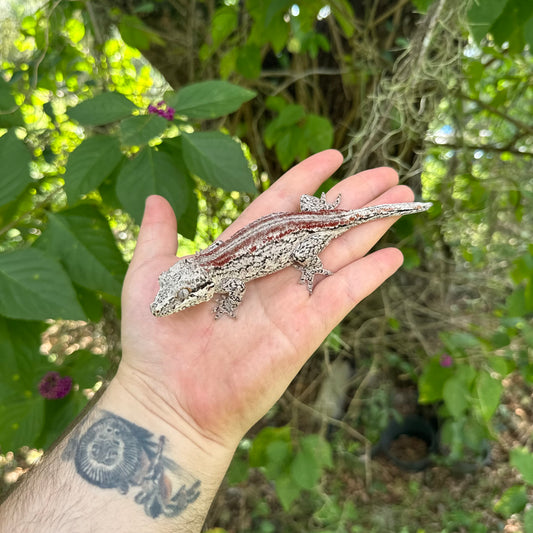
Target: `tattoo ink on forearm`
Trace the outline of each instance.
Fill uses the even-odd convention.
[[[147,515],[153,518],[161,516],[174,517],[180,514],[197,499],[200,493],[200,482],[174,462],[164,455],[166,440],[164,436],[157,438],[150,432],[122,418],[107,411],[101,411],[102,416],[85,430],[78,430],[70,437],[62,456],[63,461],[72,461],[79,475],[88,482],[103,489],[115,489],[125,496],[131,488],[135,491],[134,501],[143,506]]]

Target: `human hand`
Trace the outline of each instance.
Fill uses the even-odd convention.
[[[398,249],[388,248],[364,256],[396,219],[383,219],[356,227],[334,240],[321,255],[325,268],[332,270],[334,275],[316,281],[312,296],[299,282],[300,271],[290,268],[249,283],[236,319],[213,319],[213,300],[160,319],[151,315],[150,306],[158,289],[158,275],[177,261],[176,221],[170,205],[161,197],[153,196],[148,199],[135,253],[124,283],[122,329],[123,357],[117,378],[134,395],[168,423],[195,441],[206,439],[233,450],[248,428],[260,418],[281,395],[301,367],[337,323],[361,300],[374,290],[402,264],[402,256]],[[340,152],[328,150],[307,159],[289,171],[247,208],[244,212],[221,236],[222,241],[248,223],[268,213],[279,211],[297,211],[301,194],[312,194],[342,163]],[[342,209],[352,209],[374,204],[411,201],[413,196],[409,188],[397,185],[398,179],[394,170],[379,167],[350,177],[337,184],[327,195],[330,201],[342,192]]]

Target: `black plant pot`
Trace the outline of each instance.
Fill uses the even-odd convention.
[[[400,468],[407,471],[416,472],[423,470],[433,464],[432,455],[438,451],[438,440],[437,433],[428,420],[417,415],[409,415],[400,421],[392,420],[382,434],[379,441],[372,451],[373,456],[381,453],[385,456],[393,463]],[[411,437],[411,444],[417,444],[417,448],[424,446],[422,450],[416,449],[416,457],[409,457],[409,453],[402,453],[410,450],[404,447],[403,451],[398,449],[399,440],[401,436]],[[402,444],[409,446],[409,439],[402,441]]]

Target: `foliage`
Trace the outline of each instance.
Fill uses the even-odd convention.
[[[187,220],[179,228],[189,239],[195,235],[200,182],[228,190],[253,192],[255,188],[247,160],[238,142],[220,131],[196,131],[200,122],[234,112],[241,104],[254,97],[254,92],[223,81],[209,81],[193,84],[176,91],[160,91],[160,104],[152,105],[145,90],[154,83],[147,65],[135,64],[141,56],[116,39],[107,39],[96,58],[87,52],[81,11],[73,6],[63,6],[63,10],[41,11],[22,20],[11,58],[3,61],[4,76],[0,78],[0,123],[5,133],[0,139],[0,154],[8,170],[0,178],[0,278],[3,351],[0,394],[0,421],[3,428],[0,449],[9,450],[25,445],[48,446],[85,404],[90,391],[106,374],[110,360],[82,349],[58,359],[58,354],[40,355],[40,338],[48,319],[99,321],[106,307],[118,310],[126,263],[117,242],[117,230],[131,220],[140,223],[146,196],[160,193],[170,201],[178,218]],[[44,399],[37,390],[41,379],[52,367],[74,378],[74,390],[63,399]],[[61,31],[48,34],[48,24],[59,23]],[[40,43],[48,38],[48,47],[42,55]],[[62,62],[53,58],[56,50],[62,50]],[[85,75],[93,69],[98,70],[98,78]]]
[[[14,17],[3,22],[0,87],[0,157],[9,171],[0,175],[0,428],[0,451],[27,445],[46,448],[79,411],[117,364],[121,286],[147,194],[166,195],[178,217],[181,236],[209,242],[237,213],[252,193],[269,185],[268,179],[311,153],[333,146],[345,149],[350,172],[388,163],[401,171],[401,178],[435,203],[428,222],[409,219],[396,224],[391,241],[402,246],[406,259],[403,272],[381,291],[379,307],[370,299],[343,327],[337,349],[365,355],[370,361],[354,360],[364,372],[342,422],[344,455],[361,454],[362,446],[348,445],[356,426],[373,442],[392,411],[387,390],[379,389],[364,397],[375,373],[416,380],[420,403],[437,408],[448,465],[482,456],[499,435],[509,381],[518,376],[529,386],[533,380],[533,330],[529,322],[533,312],[532,179],[531,83],[533,35],[533,4],[519,0],[378,2],[290,2],[151,1],[110,6],[102,2],[53,2],[32,13],[19,6]],[[343,452],[314,434],[296,437],[284,426],[262,430],[237,457],[230,471],[230,482],[243,482],[253,469],[260,469],[271,483],[287,515],[304,507],[316,530],[356,531],[365,520],[363,510],[349,503],[338,488],[326,494],[320,483]],[[502,517],[519,512],[526,531],[533,530],[525,499],[531,486],[530,455],[521,440],[510,458],[524,482],[502,491],[493,510]],[[38,392],[39,381],[52,369],[72,378],[74,386],[64,398],[44,399]],[[486,531],[475,513],[459,510],[446,513],[442,530]],[[258,508],[264,532],[276,527],[268,509]],[[61,334],[61,328],[78,328],[77,337]],[[194,249],[181,238],[182,250]],[[65,336],[69,348],[59,347]],[[87,346],[79,338],[92,338]]]

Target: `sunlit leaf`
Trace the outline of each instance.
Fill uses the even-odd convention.
[[[250,100],[256,96],[255,92],[238,86],[225,81],[215,80],[192,84],[187,86],[174,93],[168,95],[164,98],[168,105],[175,109],[176,113],[190,118],[205,119],[214,118],[226,115],[235,111],[245,102]]]
[[[104,92],[90,99],[86,100],[67,110],[69,117],[74,120],[85,126],[97,126],[111,123],[127,117],[137,108],[134,103],[123,95],[116,92]]]

